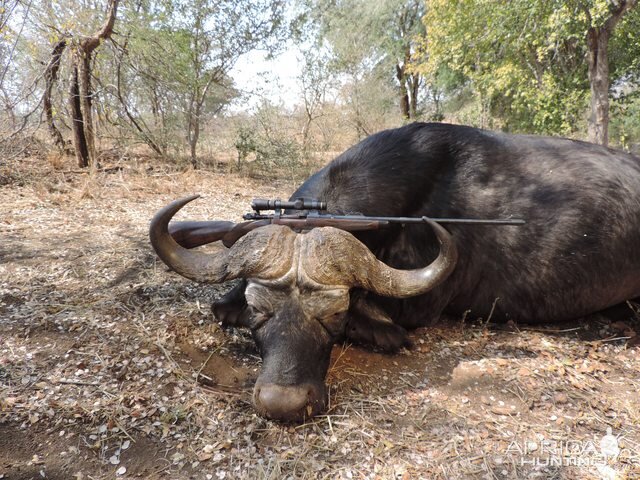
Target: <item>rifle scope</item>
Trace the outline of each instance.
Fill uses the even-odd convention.
[[[282,209],[305,210],[326,210],[327,206],[326,202],[318,201],[320,200],[310,199],[298,198],[293,201],[282,201],[279,199],[253,199],[251,205],[252,209],[257,212],[261,210],[275,210]]]

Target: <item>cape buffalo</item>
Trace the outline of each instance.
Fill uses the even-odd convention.
[[[324,200],[330,212],[385,216],[493,218],[523,217],[527,222],[524,226],[449,225],[448,232],[437,225],[399,225],[379,230],[352,234],[326,227],[301,234],[278,225],[256,229],[216,258],[180,247],[166,230],[170,218],[190,199],[174,202],[158,213],[151,225],[151,240],[161,259],[177,272],[196,281],[221,282],[234,278],[246,279],[214,306],[214,313],[223,323],[250,328],[263,357],[263,367],[254,389],[254,403],[259,412],[274,419],[297,420],[321,411],[326,397],[324,382],[332,344],[345,338],[391,350],[407,344],[406,329],[428,324],[444,312],[459,315],[470,309],[472,315],[528,322],[551,322],[581,317],[640,295],[640,159],[629,154],[575,140],[491,132],[463,126],[417,123],[373,135],[352,147],[307,180],[291,197]]]

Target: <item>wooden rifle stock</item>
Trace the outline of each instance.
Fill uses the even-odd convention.
[[[273,218],[258,220],[251,220],[236,225],[222,238],[223,244],[227,247],[232,246],[237,240],[251,231],[257,228],[271,224],[282,225],[287,226],[296,231],[300,231],[309,230],[313,228],[328,226],[348,231],[356,231],[377,229],[388,224],[388,222],[380,221],[365,221],[356,219],[352,221],[342,219],[320,218]]]
[[[353,231],[376,230],[389,224],[389,222],[385,221],[362,219],[340,219],[316,217],[309,217],[295,218],[281,217],[270,221],[274,224],[285,225],[297,231],[309,230],[313,228],[324,227],[332,227],[347,231]]]
[[[225,221],[180,221],[178,222],[172,222],[169,226],[169,232],[175,241],[182,247],[189,249],[217,241],[222,240],[226,234],[236,226],[235,222]]]
[[[388,225],[389,221],[351,220],[325,218],[274,218],[272,219],[253,220],[236,224],[229,221],[188,221],[172,222],[169,227],[169,232],[177,243],[183,247],[189,249],[221,240],[224,246],[229,248],[239,239],[254,229],[271,224],[285,225],[297,231],[309,230],[313,228],[328,226],[348,231],[375,230]]]
[[[243,236],[255,229],[264,226],[271,224],[271,220],[258,220],[254,221],[248,221],[237,224],[234,225],[222,239],[223,245],[228,248],[229,248],[238,240]]]

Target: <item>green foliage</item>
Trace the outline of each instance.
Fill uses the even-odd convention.
[[[343,86],[340,92],[343,108],[343,114],[347,122],[355,131],[358,140],[363,138],[382,129],[398,125],[402,120],[397,107],[396,90],[385,78],[386,71],[383,66],[379,66],[361,77],[351,77]]]
[[[233,80],[228,73],[239,57],[252,49],[261,48],[272,50],[278,46],[284,33],[283,4],[277,0],[144,0],[138,4],[138,9],[123,16],[119,30],[121,36],[113,48],[113,57],[104,59],[103,72],[119,71],[122,79],[119,83],[120,95],[115,97],[124,105],[118,111],[120,125],[134,124],[134,131],[146,141],[158,145],[163,152],[184,145],[185,137],[190,146],[192,164],[196,165],[196,148],[204,124],[222,111],[239,93],[233,88]]]
[[[227,150],[221,161],[238,156],[240,168],[262,173],[303,171],[312,162],[325,161],[330,154],[372,133],[411,120],[450,121],[518,132],[581,136],[585,133],[590,94],[586,37],[590,28],[602,26],[615,7],[614,0],[297,0],[294,7],[283,0],[121,0],[114,35],[97,50],[92,61],[92,84],[97,134],[111,143],[145,142],[160,154],[183,156],[188,148],[194,166],[197,144],[216,152],[222,137]],[[23,127],[25,118],[37,130],[42,110],[43,72],[56,42],[93,33],[103,21],[107,0],[6,0],[0,7],[0,131],[12,132]],[[257,48],[276,53],[290,33],[287,22],[298,14],[293,30],[303,54],[304,70],[298,75],[302,96],[287,103],[297,105],[287,109],[266,102],[250,113],[232,114],[226,108],[240,93],[234,89],[233,66],[242,55]],[[640,142],[640,34],[640,7],[636,6],[617,24],[609,44],[611,141],[631,149]],[[72,49],[66,48],[52,97],[55,124],[68,139],[69,56]]]
[[[241,170],[246,162],[250,154],[254,154],[261,149],[255,132],[253,128],[246,125],[241,125],[237,130],[234,146],[238,153],[237,165],[239,170]]]
[[[346,69],[384,61],[403,61],[406,45],[411,44],[416,36],[424,34],[424,26],[419,20],[424,13],[424,3],[416,0],[382,0],[374,2],[363,0],[310,0],[307,6],[313,19],[318,24],[320,38],[328,42],[334,51],[337,66]]]
[[[421,0],[379,0],[374,2],[366,0],[301,0],[305,7],[305,18],[315,35],[315,41],[320,45],[330,47],[332,60],[329,64],[332,71],[343,76],[346,84],[352,84],[352,88],[345,88],[343,92],[356,92],[362,82],[374,87],[377,94],[384,93],[389,95],[388,99],[382,99],[381,105],[386,105],[390,101],[398,105],[406,92],[412,92],[412,85],[420,83],[419,75],[408,72],[409,64],[414,61],[415,43],[425,32],[421,19],[425,11],[425,2]],[[417,111],[416,96],[410,96],[413,112]],[[359,100],[347,98],[348,103],[360,102]]]
[[[640,156],[640,91],[636,90],[633,94],[622,96],[616,99],[612,103],[612,120],[610,126],[610,137],[612,142]]]
[[[428,33],[422,47],[428,59],[415,67],[433,81],[444,68],[465,79],[497,126],[508,130],[568,135],[584,130],[585,112],[588,106],[589,90],[586,56],[587,52],[586,35],[589,27],[600,25],[609,14],[610,4],[605,1],[516,0],[508,2],[498,2],[487,0],[432,0],[424,20]],[[639,14],[637,10],[630,13],[619,30],[614,32],[611,74],[613,81],[621,81],[637,70],[639,54],[637,36],[631,33],[638,24]]]
[[[612,78],[618,80],[624,79],[637,87],[640,83],[640,6],[636,6],[635,9],[627,14],[616,28],[615,34],[610,43],[609,50],[609,56],[611,64],[611,72]]]
[[[280,122],[284,114],[280,108],[265,101],[254,113],[252,122],[241,124],[236,131],[235,147],[238,153],[237,166],[239,171],[248,170],[249,174],[255,175],[274,176],[285,175],[292,178],[307,174],[303,154],[303,146],[300,140]]]

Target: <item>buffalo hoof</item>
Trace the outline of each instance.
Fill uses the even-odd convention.
[[[322,385],[306,384],[286,386],[269,383],[256,383],[253,396],[255,408],[263,416],[270,419],[288,422],[301,422],[320,413],[325,408],[326,400],[326,388]]]

